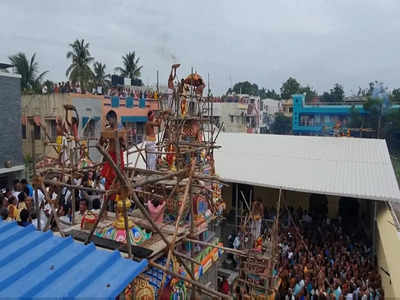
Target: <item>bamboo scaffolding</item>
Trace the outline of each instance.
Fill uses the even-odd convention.
[[[214,295],[223,299],[225,299],[234,300],[231,296],[224,294],[221,293],[211,289],[205,285],[201,284],[194,280],[183,276],[172,271],[171,271],[163,266],[158,264],[151,261],[149,263],[150,265],[159,269],[166,273],[170,274],[172,276],[188,282],[193,285]]]
[[[180,223],[186,204],[188,198],[190,187],[191,182],[192,180],[192,176],[194,169],[195,164],[193,160],[192,162],[191,169],[189,175],[189,179],[186,185],[183,199],[176,222],[175,226],[175,230],[172,241],[169,246],[168,249],[168,255],[166,265],[167,269],[169,266],[172,254],[175,247],[175,244],[178,231],[178,227]],[[164,273],[163,276],[161,284],[162,288],[163,287],[165,282],[166,277],[166,273]],[[195,268],[192,268],[192,273],[194,269]]]
[[[191,85],[189,94],[182,95],[175,90],[173,96],[172,111],[167,114],[162,114],[162,125],[166,127],[160,137],[161,129],[157,132],[158,140],[156,147],[157,151],[147,151],[134,144],[135,150],[127,150],[126,168],[121,167],[120,146],[118,132],[114,130],[114,136],[107,138],[114,139],[117,157],[115,162],[103,146],[99,142],[94,146],[87,144],[88,148],[95,147],[103,157],[103,161],[92,166],[82,167],[77,165],[77,153],[83,148],[78,144],[70,149],[69,158],[70,164],[62,163],[58,166],[47,168],[46,171],[62,175],[60,181],[44,179],[44,184],[71,189],[73,198],[76,191],[94,192],[105,196],[99,213],[94,225],[91,229],[85,243],[90,242],[105,213],[112,194],[119,194],[125,189],[144,219],[149,223],[153,232],[159,235],[166,247],[150,261],[149,265],[164,271],[160,291],[164,286],[166,273],[191,284],[191,296],[194,300],[198,292],[221,299],[232,299],[232,298],[196,281],[194,275],[195,265],[202,265],[194,257],[194,249],[193,244],[197,244],[223,250],[242,257],[249,257],[249,251],[242,251],[197,240],[198,236],[209,228],[204,223],[208,224],[217,218],[212,198],[214,189],[209,186],[214,183],[225,185],[212,171],[210,175],[204,175],[200,163],[211,164],[213,170],[213,151],[221,147],[216,145],[216,141],[221,130],[222,124],[215,135],[213,124],[213,107],[209,93],[207,98],[197,94]],[[184,185],[183,199],[178,209],[175,226],[171,226],[174,222],[159,224],[154,222],[147,209],[139,198],[138,194],[172,201],[174,196],[180,196]],[[64,178],[79,176],[103,166],[106,162],[110,165],[116,176],[111,190],[104,190],[66,183]],[[195,188],[205,194],[208,206],[213,215],[200,221],[195,222],[194,193]],[[174,155],[176,170],[171,168],[164,169],[164,164],[158,171],[147,169],[147,157],[143,152],[147,154],[156,155],[160,158],[164,155]],[[132,247],[130,243],[128,226],[129,222],[126,202],[122,201],[122,212],[125,225],[125,232],[128,249],[128,257],[132,258]],[[169,269],[173,256],[183,266],[188,276],[183,276]],[[177,251],[177,245],[182,241],[187,241],[192,245],[190,254],[185,254]],[[46,199],[52,207],[55,221],[61,232],[60,223],[68,224],[59,220],[51,199],[45,194]],[[191,133],[184,133],[184,130],[194,130],[193,124],[199,124],[202,139]],[[182,232],[181,222],[185,217],[186,204],[190,205],[188,213],[190,227],[186,224]],[[161,255],[167,255],[167,262],[164,267],[154,261]],[[181,97],[187,97],[187,115],[183,116],[183,111],[181,106]],[[134,166],[130,168],[128,160],[129,154],[137,154]],[[202,151],[207,153],[207,160],[201,160],[197,165],[198,157]],[[139,157],[146,163],[146,169],[137,168]],[[167,231],[162,229],[168,225],[175,228],[167,238]],[[211,130],[205,130],[205,122],[211,122]],[[74,225],[75,203],[73,200],[72,222]],[[167,147],[172,144],[175,150],[169,151]],[[145,190],[149,188],[155,190],[154,194]],[[162,192],[158,193],[157,188],[162,188]],[[207,138],[204,131],[208,132]],[[208,115],[204,115],[205,109]],[[208,157],[211,154],[211,161]]]

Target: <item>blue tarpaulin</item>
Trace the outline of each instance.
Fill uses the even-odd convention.
[[[43,232],[36,231],[33,226],[21,227],[14,222],[8,222],[0,221],[0,298],[8,299],[21,298],[60,298],[93,299],[97,298],[108,299],[115,299],[127,286],[138,275],[147,267],[148,261],[144,260],[137,262],[123,258],[118,251],[97,250],[94,244],[85,245],[74,241],[71,237],[65,238],[54,236],[51,231]]]

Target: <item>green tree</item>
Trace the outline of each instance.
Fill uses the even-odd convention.
[[[54,82],[49,80],[47,80],[42,84],[45,85],[47,88],[48,94],[49,94],[53,93],[54,89]]]
[[[298,93],[302,93],[305,94],[305,99],[306,103],[310,103],[311,102],[313,98],[318,96],[316,91],[311,88],[312,87],[306,86],[304,87],[300,87]]]
[[[344,100],[344,91],[343,86],[337,83],[336,83],[332,89],[330,89],[330,92],[324,92],[321,97],[321,101],[324,102],[343,102]]]
[[[393,89],[392,93],[391,94],[391,101],[400,102],[400,88],[396,88],[398,89]]]
[[[268,89],[265,94],[265,97],[261,97],[264,98],[268,98],[272,99],[279,100],[281,99],[280,95],[273,89]]]
[[[10,62],[14,66],[16,70],[21,76],[21,90],[24,92],[32,91],[37,93],[40,92],[41,88],[42,81],[44,77],[49,71],[45,71],[39,74],[39,69],[38,62],[34,60],[37,58],[35,52],[29,60],[24,53],[21,52],[16,54],[9,57]]]
[[[367,113],[368,114],[364,116],[364,126],[362,127],[369,128],[370,128],[376,131],[378,137],[381,137],[381,131],[383,127],[383,100],[378,98],[370,97],[369,96],[367,102],[363,104],[363,108]]]
[[[124,56],[122,56],[122,60],[123,66],[121,67],[117,67],[116,66],[115,71],[120,73],[121,76],[129,78],[133,80],[137,80],[140,79],[142,67],[144,66],[139,66],[140,57],[136,57],[135,51],[131,51],[133,52],[129,52]]]
[[[362,117],[360,112],[353,104],[350,110],[349,124],[348,127],[353,128],[361,128],[362,126]]]
[[[103,90],[110,85],[110,74],[106,74],[105,68],[106,70],[106,65],[101,63],[101,62],[96,61],[93,66],[94,70],[94,82],[96,87],[99,86],[100,86],[104,89]]]
[[[287,99],[291,98],[293,94],[299,93],[301,92],[300,90],[301,86],[299,82],[295,79],[291,77],[287,80],[287,81],[282,84],[282,86],[280,90],[282,99]]]
[[[81,87],[82,91],[86,90],[89,82],[93,79],[94,75],[90,67],[90,65],[94,59],[90,54],[89,49],[89,43],[84,40],[85,39],[80,40],[76,39],[73,43],[68,45],[72,48],[72,51],[68,51],[66,56],[68,59],[72,59],[72,64],[66,69],[66,75],[73,84],[79,82]]]
[[[400,110],[396,109],[392,109],[385,115],[383,129],[385,137],[386,140],[391,150],[398,153],[400,149]]]
[[[343,86],[339,85],[341,84],[336,83],[332,89],[330,90],[331,100],[334,102],[343,102],[345,93],[344,92]]]
[[[270,129],[272,133],[277,134],[288,134],[291,132],[292,128],[292,120],[290,117],[286,117],[283,113],[276,113],[274,122],[271,124],[271,128]]]
[[[258,96],[259,94],[259,89],[257,84],[253,84],[248,81],[243,81],[245,82],[239,82],[234,85],[233,88],[228,89],[227,93],[229,94],[233,92],[237,94],[246,94],[254,96]]]
[[[332,98],[330,93],[328,92],[324,92],[321,97],[321,101],[324,102],[332,102]]]
[[[364,89],[363,90],[360,86],[357,95],[360,96],[372,96],[375,86],[380,83],[376,80],[374,81],[369,83],[369,84],[368,88]]]

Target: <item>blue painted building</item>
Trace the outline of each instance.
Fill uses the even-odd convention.
[[[305,105],[305,96],[301,94],[295,94],[293,97],[293,114],[292,123],[293,133],[297,134],[312,135],[332,135],[334,126],[339,122],[340,122],[342,128],[346,128],[346,124],[349,122],[350,112],[353,105],[323,105],[317,104]],[[363,109],[363,105],[359,104],[355,105],[355,108],[362,114],[368,113]]]

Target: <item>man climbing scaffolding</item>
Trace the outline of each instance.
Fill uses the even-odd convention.
[[[176,69],[179,68],[180,64],[173,64],[171,68],[171,71],[168,80],[168,90],[167,94],[168,96],[166,104],[167,105],[166,109],[167,111],[171,111],[172,109],[173,98],[174,90],[174,81],[176,77]]]

